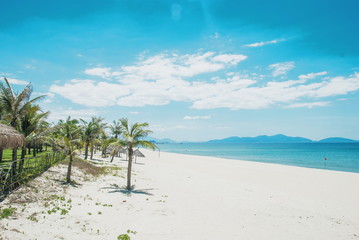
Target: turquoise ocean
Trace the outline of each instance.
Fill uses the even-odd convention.
[[[351,172],[359,173],[359,143],[170,143],[166,144],[159,144],[160,151],[185,154],[217,157],[236,160],[241,160],[279,164],[312,168]]]

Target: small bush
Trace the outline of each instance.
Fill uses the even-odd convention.
[[[30,221],[38,222],[38,219],[33,215],[32,215],[27,218],[27,219],[32,220]]]
[[[16,212],[17,208],[11,207],[11,206],[8,208],[1,209],[0,207],[0,220],[6,218],[7,218],[12,215]]]
[[[127,234],[122,234],[118,236],[117,239],[120,240],[130,240],[131,239],[129,235]]]

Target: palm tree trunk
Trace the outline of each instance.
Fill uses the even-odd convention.
[[[91,152],[90,160],[91,159],[92,161],[94,152],[94,147],[92,145],[90,150]]]
[[[15,147],[14,149],[13,147],[12,156],[12,160],[15,161],[17,160],[17,147]]]
[[[36,146],[33,146],[33,155],[35,158],[36,154]]]
[[[21,153],[21,157],[19,165],[19,172],[22,172],[24,164],[26,153],[26,146],[23,146],[22,149]]]
[[[68,167],[66,180],[68,183],[71,182],[71,173],[73,158],[72,154],[70,154],[69,157],[69,162]]]
[[[89,142],[86,141],[85,150],[85,160],[87,160],[88,156]]]
[[[11,174],[13,178],[16,174],[17,162],[17,147],[15,147],[14,149],[13,147],[12,155],[12,159]]]
[[[0,163],[2,161],[3,157],[3,149],[0,149]]]
[[[129,159],[128,160],[127,180],[127,185],[126,189],[129,191],[131,191],[132,190],[131,185],[131,179],[132,167],[132,163],[133,151],[132,147],[129,147],[128,152]]]
[[[112,154],[111,161],[112,163],[114,159],[114,158],[117,153],[118,152],[114,152],[114,154]]]

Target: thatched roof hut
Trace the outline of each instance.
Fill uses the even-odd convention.
[[[140,153],[139,149],[136,149],[133,153],[135,157],[135,164],[137,161],[137,157],[145,157],[145,156],[141,151]]]
[[[124,147],[119,147],[118,150],[119,153],[123,153],[127,154],[127,149]]]
[[[21,146],[24,144],[24,136],[12,127],[0,123],[0,149],[4,149],[9,148]]]
[[[145,157],[145,156],[141,151],[140,153],[139,149],[137,149],[134,151],[134,155],[137,157]]]

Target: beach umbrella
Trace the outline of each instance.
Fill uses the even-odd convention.
[[[0,122],[0,149],[4,149],[9,148],[22,146],[24,143],[24,136],[19,132],[13,128],[4,124],[1,124]]]
[[[145,156],[141,151],[140,153],[139,149],[136,149],[133,154],[134,154],[135,158],[135,162],[136,164],[137,157],[145,157]]]

